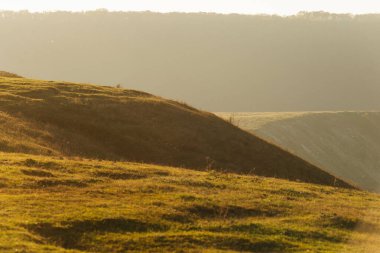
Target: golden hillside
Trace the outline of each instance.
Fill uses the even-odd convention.
[[[298,183],[280,179],[215,172],[202,172],[170,167],[135,163],[58,158],[18,154],[0,153],[0,230],[0,249],[1,253],[20,252],[45,253],[58,252],[62,253],[161,252],[274,252],[362,253],[375,252],[379,247],[380,213],[379,209],[380,199],[378,195],[362,191],[303,183]]]
[[[233,172],[254,174],[329,185],[348,186],[347,184],[303,160],[240,129],[210,113],[197,110],[184,104],[136,91],[103,86],[2,77],[0,81],[0,118],[1,122],[0,151],[52,155],[77,156],[100,159],[123,160],[177,166],[204,170],[213,169]]]

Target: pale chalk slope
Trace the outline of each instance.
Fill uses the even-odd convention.
[[[288,113],[217,113],[218,115],[231,121],[240,127],[251,132],[292,152],[308,161],[345,180],[352,182],[362,188],[368,190],[380,192],[380,112],[292,112]]]

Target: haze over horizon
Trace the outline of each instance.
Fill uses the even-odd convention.
[[[230,1],[226,0],[216,2],[213,0],[199,1],[201,0],[192,1],[154,0],[143,0],[139,1],[127,0],[112,0],[76,1],[72,0],[60,1],[34,0],[33,1],[25,0],[3,0],[0,4],[0,10],[10,10],[14,11],[27,10],[33,12],[39,12],[63,10],[66,11],[84,11],[102,9],[106,9],[112,11],[138,11],[169,12],[208,12],[230,14],[230,13],[247,14],[264,14],[293,15],[302,11],[312,12],[317,11],[322,11],[334,13],[348,13],[355,14],[380,13],[380,3],[375,1],[366,0],[362,1],[356,1],[352,0],[343,2],[338,0],[307,1],[297,0],[284,1],[278,0],[253,0],[249,1],[245,0]]]
[[[378,98],[380,77],[378,71],[380,64],[380,15],[360,15],[356,16],[321,13],[310,13],[293,17],[220,15],[216,14],[186,14],[132,13],[95,11],[86,13],[71,13],[67,12],[38,14],[5,12],[1,13],[0,31],[5,35],[0,42],[0,69],[31,78],[115,85],[138,90],[181,101],[205,110],[216,111],[292,111],[380,110],[380,102]]]

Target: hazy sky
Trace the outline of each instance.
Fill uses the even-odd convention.
[[[295,14],[300,11],[325,11],[337,13],[352,13],[356,14],[367,13],[380,13],[380,0],[61,0],[0,0],[0,10],[19,10],[40,11],[63,10],[77,11],[104,8],[111,10],[138,11],[142,11],[146,10],[162,12],[171,12],[175,11],[186,12],[200,12],[235,13],[254,14],[261,13],[287,15]]]

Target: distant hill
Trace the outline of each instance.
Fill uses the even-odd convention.
[[[270,16],[224,15],[204,13],[177,13],[163,14],[147,12],[134,13],[96,11],[81,13],[58,12],[52,13],[0,12],[0,29],[3,35],[0,41],[0,68],[33,78],[114,85],[119,84],[126,88],[142,90],[165,97],[187,102],[197,107],[210,111],[267,111],[380,110],[380,84],[380,15],[339,15],[320,12],[306,13],[288,17]]]
[[[242,128],[247,130],[291,152],[337,176],[343,179],[353,183],[364,189],[380,192],[380,112],[300,112],[298,113],[224,113],[218,114],[229,119]]]
[[[241,173],[247,173],[338,186],[348,186],[347,184],[303,160],[240,129],[210,113],[197,110],[185,104],[157,97],[143,92],[103,86],[2,77],[0,81],[0,151],[39,154],[60,156],[64,155],[103,159],[122,160],[178,166],[203,170],[213,169]]]

